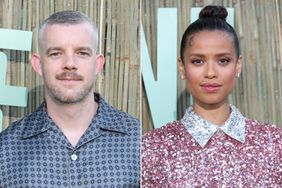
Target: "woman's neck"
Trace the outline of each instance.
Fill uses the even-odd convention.
[[[230,114],[230,107],[227,101],[221,104],[209,105],[205,104],[201,104],[196,102],[196,103],[193,104],[193,109],[195,113],[204,119],[216,125],[221,125],[229,118]]]

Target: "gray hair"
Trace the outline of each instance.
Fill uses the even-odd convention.
[[[44,22],[40,25],[38,34],[39,44],[39,49],[41,48],[42,44],[42,37],[46,26],[51,25],[57,24],[66,25],[72,25],[79,24],[85,22],[90,24],[91,26],[92,24],[94,39],[96,42],[96,48],[98,45],[98,30],[95,24],[89,17],[82,13],[78,11],[66,10],[67,11],[63,11],[57,12],[48,17]]]

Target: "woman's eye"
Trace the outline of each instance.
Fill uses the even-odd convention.
[[[220,64],[224,65],[229,63],[231,61],[228,59],[220,59],[219,61],[219,65]]]
[[[191,60],[192,64],[196,65],[200,65],[204,63],[202,60],[198,59],[196,60],[192,60],[192,62]]]

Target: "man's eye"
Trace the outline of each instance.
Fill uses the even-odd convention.
[[[202,60],[198,59],[196,60],[192,60],[191,63],[195,65],[200,65],[204,63]]]
[[[88,52],[81,51],[77,53],[81,56],[90,56],[90,53]]]
[[[58,52],[53,52],[49,54],[49,56],[54,57],[56,57],[60,55],[62,53]]]

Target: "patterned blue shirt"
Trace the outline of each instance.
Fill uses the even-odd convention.
[[[139,151],[140,145],[140,124],[138,120],[125,113],[115,109],[106,103],[102,98],[95,94],[95,99],[99,102],[99,107],[96,115],[91,124],[85,133],[80,139],[78,143],[74,148],[69,142],[62,132],[47,114],[44,103],[32,114],[14,123],[0,134],[0,187],[18,188],[19,187],[57,187],[96,187],[140,187],[140,155]]]

